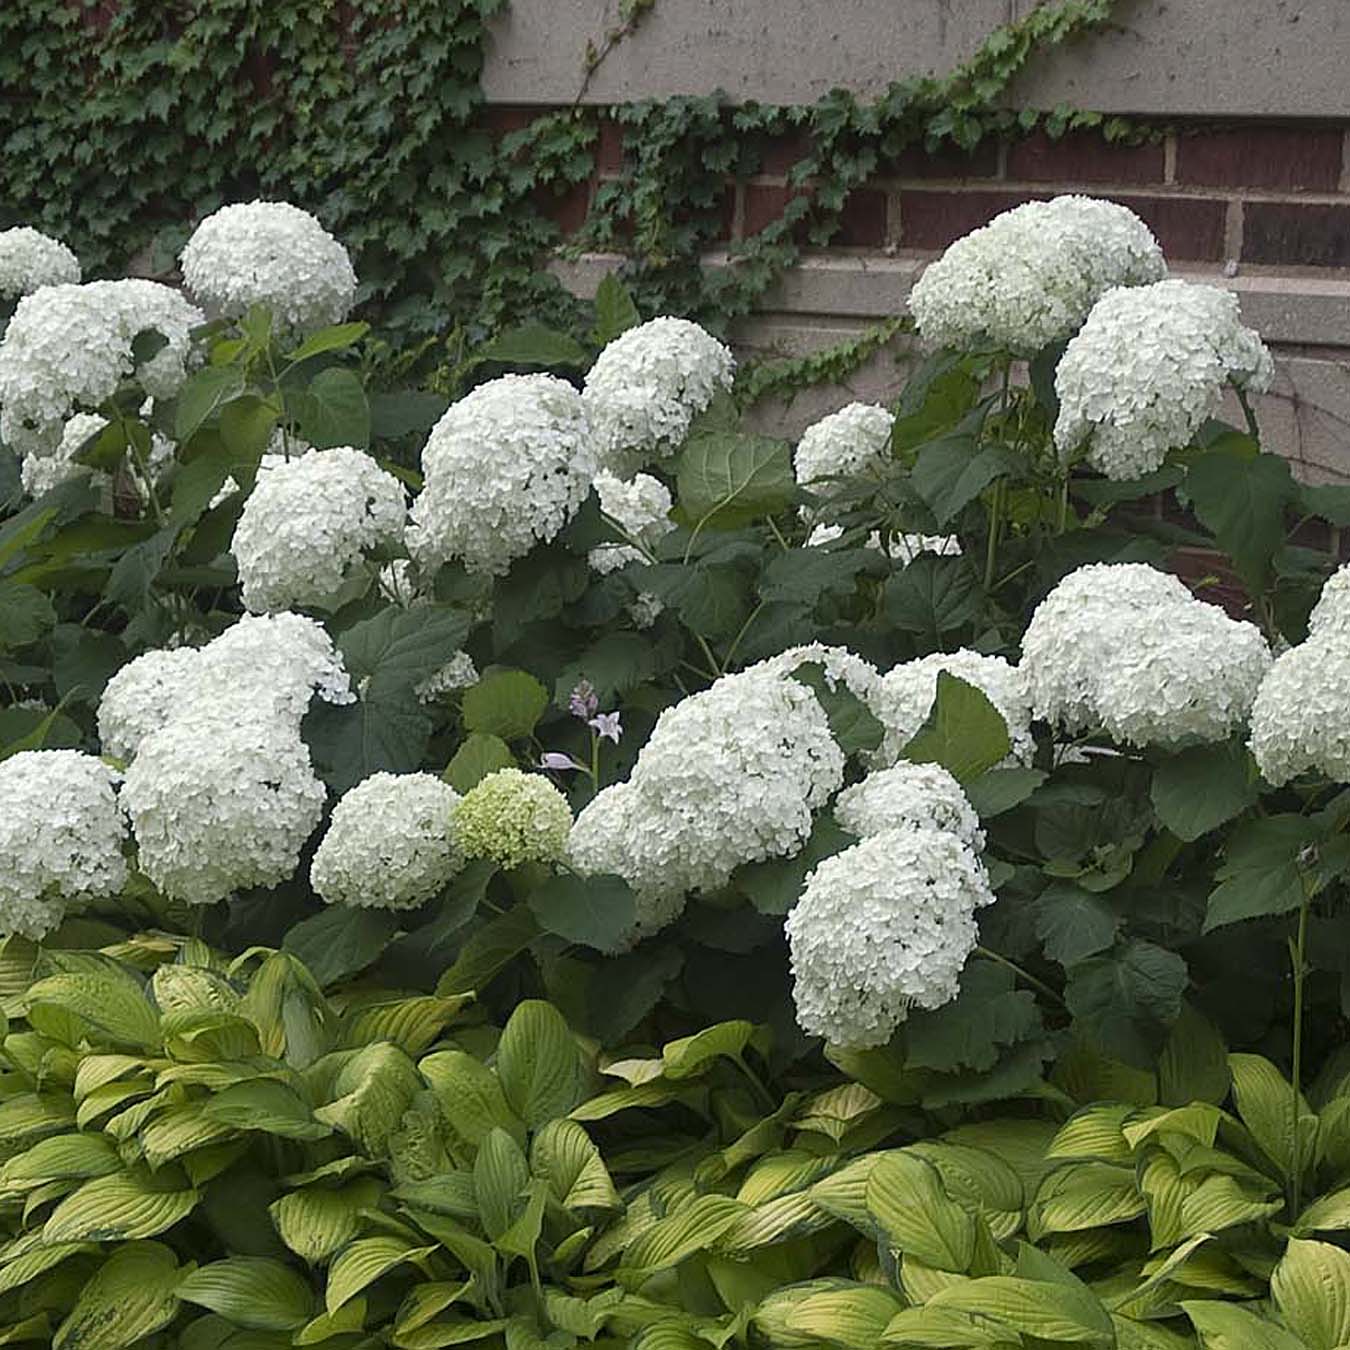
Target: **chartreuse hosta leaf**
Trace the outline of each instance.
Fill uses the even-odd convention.
[[[1182,1301],[1181,1306],[1196,1329],[1205,1350],[1310,1350],[1309,1346],[1297,1336],[1247,1309],[1223,1301]]]
[[[1263,1057],[1249,1054],[1231,1054],[1228,1059],[1233,1081],[1233,1093],[1239,1115],[1259,1146],[1275,1165],[1281,1178],[1292,1179],[1295,1153],[1294,1097],[1292,1087],[1275,1066]],[[1301,1146],[1299,1154],[1305,1169],[1316,1155],[1318,1118],[1301,1094],[1296,1105]]]
[[[138,1345],[173,1320],[178,1312],[181,1284],[194,1273],[192,1264],[181,1267],[172,1249],[158,1242],[131,1242],[117,1248],[81,1290],[73,1308],[59,1326],[52,1341],[53,1350],[79,1350],[83,1347],[97,1347],[101,1350],[120,1350]]]
[[[417,1246],[394,1236],[375,1236],[354,1240],[340,1251],[330,1264],[325,1294],[325,1309],[330,1316],[386,1273],[405,1263],[420,1263],[437,1251],[436,1244]]]
[[[904,1305],[903,1299],[886,1288],[861,1286],[853,1289],[816,1292],[793,1304],[786,1314],[786,1329],[854,1350],[872,1350],[884,1330]]]
[[[181,1282],[177,1288],[178,1298],[206,1307],[242,1327],[259,1330],[292,1331],[306,1323],[313,1313],[313,1299],[310,1284],[294,1270],[278,1261],[263,1258],[238,1256],[204,1265]]]
[[[171,1178],[138,1171],[126,1171],[89,1180],[60,1202],[43,1227],[43,1240],[48,1243],[79,1241],[110,1241],[153,1237],[167,1230],[194,1210],[199,1198],[197,1190],[180,1185],[175,1186]]]
[[[530,1156],[530,1169],[534,1176],[546,1183],[554,1199],[567,1210],[616,1210],[621,1208],[621,1201],[599,1150],[581,1126],[574,1121],[559,1119],[546,1124],[533,1139]]]
[[[1115,1345],[1115,1330],[1107,1310],[1085,1287],[1014,1276],[990,1276],[958,1283],[935,1294],[925,1306],[930,1309],[965,1313],[1017,1332],[1050,1341],[1111,1347]]]
[[[333,1187],[319,1185],[304,1187],[284,1195],[268,1208],[276,1229],[286,1246],[307,1262],[320,1265],[358,1235],[362,1228],[361,1211],[376,1206],[382,1191],[381,1183],[373,1178],[356,1178],[345,1186]]]
[[[568,1114],[584,1095],[583,1068],[579,1050],[565,1021],[555,1007],[538,1000],[527,1000],[519,1005],[508,1020],[497,1049],[496,1071],[510,1109],[531,1129]]]
[[[885,1155],[871,1170],[866,1183],[866,1205],[894,1247],[930,1266],[953,1272],[965,1272],[970,1266],[975,1250],[975,1222],[969,1214],[947,1196],[935,1167],[914,1153],[896,1152]]]
[[[1350,1252],[1325,1242],[1291,1239],[1271,1276],[1271,1293],[1287,1325],[1296,1332],[1311,1350],[1335,1350],[1350,1343]]]

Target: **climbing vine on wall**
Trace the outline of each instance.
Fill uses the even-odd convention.
[[[1090,114],[1017,112],[1004,103],[1010,83],[1035,53],[1106,21],[1112,0],[1058,0],[991,34],[971,61],[950,75],[898,82],[874,102],[837,91],[806,107],[731,106],[717,95],[546,113],[502,136],[485,125],[480,81],[489,21],[509,0],[404,0],[395,23],[382,0],[316,6],[309,0],[82,0],[8,0],[0,9],[0,224],[30,223],[68,239],[92,276],[133,270],[166,276],[193,221],[224,201],[282,196],[315,211],[354,253],[368,311],[406,349],[451,331],[474,338],[529,317],[563,325],[577,318],[574,304],[538,264],[562,239],[549,207],[593,176],[600,117],[611,117],[623,128],[624,168],[594,192],[589,219],[570,247],[615,249],[629,256],[628,280],[644,313],[678,312],[720,329],[749,310],[806,246],[829,243],[849,192],[907,147],[970,146],[1044,123],[1053,134],[1071,125],[1102,125],[1107,135],[1125,134],[1125,124]],[[759,171],[772,141],[795,132],[807,148],[791,174],[797,192],[780,220],[732,248],[732,266],[706,269],[701,260],[724,232],[727,183]],[[781,366],[765,387],[778,389],[813,372]],[[837,361],[814,364],[836,376]]]

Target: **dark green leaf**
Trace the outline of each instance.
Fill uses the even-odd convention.
[[[838,680],[832,689],[823,667],[817,663],[808,662],[796,667],[791,676],[812,690],[828,716],[832,737],[846,755],[877,749],[884,738],[885,728],[862,700],[849,689],[843,680]]]
[[[1248,585],[1260,591],[1267,583],[1275,555],[1284,542],[1286,507],[1295,500],[1298,491],[1286,461],[1274,455],[1245,456],[1229,450],[1210,450],[1192,462],[1184,484],[1197,517],[1212,533]]]
[[[886,617],[900,630],[920,635],[931,645],[940,647],[944,635],[972,625],[980,613],[983,596],[978,580],[964,558],[923,554],[890,578],[885,587]]]
[[[609,875],[586,877],[563,873],[550,878],[530,893],[528,903],[542,929],[574,943],[579,943],[604,951],[617,950],[636,922],[636,903],[632,890],[622,878]]]
[[[599,284],[595,298],[595,337],[598,344],[603,347],[627,330],[640,323],[640,315],[629,291],[614,273],[607,273]]]
[[[855,837],[842,829],[827,810],[817,813],[811,834],[802,850],[794,857],[747,865],[736,870],[734,882],[761,914],[776,916],[786,915],[799,899],[806,876],[820,862],[856,842]]]
[[[397,393],[376,393],[370,397],[371,434],[374,440],[395,440],[414,435],[422,436],[433,427],[449,406],[449,400],[440,394],[412,391]]]
[[[76,624],[62,624],[53,630],[51,637],[53,677],[58,697],[72,696],[76,702],[96,705],[108,680],[127,660],[128,653],[120,638],[115,635],[84,628]]]
[[[992,818],[1020,804],[1045,782],[1047,774],[1040,770],[1011,766],[991,768],[964,786],[966,794],[977,813],[982,819]]]
[[[1316,823],[1305,816],[1277,815],[1252,822],[1227,839],[1224,862],[1215,873],[1218,884],[1210,895],[1205,924],[1205,932],[1245,919],[1281,915],[1297,909],[1305,899],[1304,878],[1299,859],[1304,849],[1316,842],[1320,834]]]
[[[724,432],[695,436],[687,442],[680,454],[676,465],[678,501],[689,522],[718,529],[730,529],[761,516],[777,514],[791,503],[797,491],[787,442],[763,436]]]
[[[654,593],[677,612],[683,623],[695,633],[711,639],[732,638],[746,621],[752,609],[748,583],[744,575],[735,568],[698,565],[655,564],[642,569],[641,589]]]
[[[332,790],[343,793],[376,771],[403,773],[419,770],[426,753],[432,730],[431,718],[404,695],[383,693],[368,687],[357,702],[340,706],[316,701],[303,721],[304,738],[312,749],[319,774]]]
[[[296,925],[287,932],[283,948],[301,961],[321,986],[328,986],[359,972],[373,963],[389,943],[398,927],[398,916],[387,910],[334,905]]]
[[[348,349],[361,340],[369,330],[369,325],[360,321],[327,327],[307,336],[300,346],[286,355],[290,362],[299,362],[323,353]]]
[[[1067,340],[1061,340],[1052,343],[1041,349],[1028,364],[1028,374],[1032,390],[1049,423],[1053,425],[1059,414],[1059,400],[1055,386],[1055,376],[1058,364],[1067,346]]]
[[[1025,1039],[1041,1031],[1041,1017],[1032,993],[1016,989],[1012,972],[990,961],[971,961],[962,973],[960,993],[955,1001],[933,1012],[915,1011],[906,1023],[906,1068],[950,1072],[963,1067],[982,1072],[995,1067],[1001,1048]]]
[[[944,526],[993,482],[1016,471],[1019,463],[1011,452],[999,446],[990,446],[980,449],[975,436],[961,433],[945,437],[924,446],[912,473],[913,486],[933,512],[939,526]]]
[[[255,394],[246,393],[230,400],[222,406],[220,417],[220,435],[225,448],[232,457],[255,466],[268,446],[279,417],[279,411],[273,403]]]
[[[764,570],[759,585],[760,594],[766,602],[793,602],[813,607],[826,595],[849,596],[855,591],[857,574],[868,568],[877,556],[862,549],[833,551],[817,548],[803,548],[777,553]]]
[[[606,1045],[618,1043],[658,1004],[667,985],[679,975],[685,959],[677,947],[650,940],[629,953],[606,962],[603,979],[592,982],[589,1001],[588,1030]]]
[[[360,377],[353,371],[340,367],[329,367],[316,375],[305,391],[295,396],[294,403],[301,437],[317,448],[349,446],[364,450],[370,439],[370,410]]]
[[[1113,908],[1098,895],[1068,882],[1055,882],[1046,888],[1036,902],[1036,934],[1043,944],[1046,955],[1063,966],[1068,967],[1111,946],[1114,942],[1119,920]]]
[[[539,936],[541,931],[531,909],[526,905],[517,906],[489,920],[470,935],[454,964],[439,980],[436,991],[440,996],[482,990],[500,970]]]
[[[462,707],[464,725],[467,731],[494,735],[506,741],[530,735],[550,702],[548,691],[539,681],[524,671],[509,670],[489,673],[463,693]]]
[[[579,343],[567,334],[538,323],[528,323],[504,331],[480,348],[477,354],[484,359],[510,365],[576,368],[582,368],[588,364],[587,352]]]
[[[57,616],[49,598],[34,586],[11,581],[0,581],[0,649],[18,649],[35,642],[56,623]]]
[[[1104,956],[1091,958],[1072,968],[1064,996],[1077,1030],[1108,1056],[1139,1068],[1152,1069],[1173,1023],[1178,1019],[1189,979],[1186,963],[1180,956],[1143,940],[1131,940]]]
[[[462,646],[471,625],[468,616],[455,608],[427,607],[407,611],[392,606],[344,631],[337,641],[354,683],[369,677],[370,687],[389,694],[412,694],[418,684],[444,665]]]
[[[1254,804],[1257,799],[1258,774],[1250,754],[1239,741],[1220,744],[1197,746],[1163,760],[1155,769],[1151,787],[1151,800],[1161,823],[1181,840],[1191,841],[1216,828]]]
[[[188,441],[220,408],[224,402],[243,390],[243,374],[236,366],[207,366],[190,376],[181,389],[176,400],[175,439],[181,443]]]
[[[935,762],[945,768],[962,783],[971,781],[1007,757],[1010,750],[1010,741],[1005,720],[982,691],[945,671],[938,675],[935,701],[925,724],[904,749],[904,757],[915,763]]]
[[[144,605],[151,587],[164,565],[177,537],[178,526],[170,525],[143,541],[130,547],[114,565],[105,588],[105,599],[109,602],[121,605],[133,614]]]
[[[565,707],[571,692],[583,678],[592,685],[601,704],[606,706],[648,680],[656,673],[657,661],[652,642],[640,634],[628,632],[616,632],[603,635],[579,657],[565,666],[555,680],[553,700],[560,707]]]

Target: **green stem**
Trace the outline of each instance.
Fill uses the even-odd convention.
[[[599,759],[600,751],[599,747],[600,741],[599,735],[592,729],[591,736],[590,775],[592,782],[592,794],[596,795],[600,792]]]
[[[753,609],[731,643],[723,663],[724,668],[729,667],[740,643],[753,622],[764,606],[765,602],[761,600]]]
[[[716,658],[707,642],[701,634],[694,633],[695,638],[702,652],[709,663],[712,671],[716,672],[712,678],[719,678],[724,672],[722,667]]]
[[[1067,469],[1061,483],[1059,503],[1058,533],[1062,535],[1066,531],[1069,506],[1069,475]]]
[[[1301,1190],[1303,1163],[1300,1102],[1301,1096],[1306,943],[1310,901],[1305,880],[1303,901],[1300,907],[1296,940],[1291,945],[1294,982],[1294,999],[1292,1045],[1292,1082],[1291,1109],[1293,1120],[1291,1177],[1293,1218],[1297,1218],[1301,1208]]]
[[[1003,484],[1001,480],[994,484],[989,514],[988,531],[984,577],[984,585],[987,592],[992,589],[997,560],[997,546],[1003,498]]]
[[[774,1098],[760,1078],[751,1067],[742,1054],[734,1057],[735,1061],[750,1083],[761,1103],[771,1113],[777,1109]]]
[[[980,955],[1008,969],[1027,984],[1061,1007],[1066,1007],[1062,996],[1050,986],[1028,972],[1011,960],[984,946],[978,945],[974,950]]]
[[[776,540],[785,552],[791,551],[790,547],[771,516],[765,518]]]
[[[1249,433],[1254,440],[1259,444],[1261,439],[1259,425],[1252,406],[1244,388],[1235,384],[1233,385],[1236,395],[1244,414]]]

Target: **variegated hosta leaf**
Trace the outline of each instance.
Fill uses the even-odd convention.
[[[974,1251],[975,1225],[970,1215],[947,1196],[935,1167],[915,1153],[900,1151],[887,1154],[873,1167],[867,1182],[866,1205],[896,1248],[938,1268],[959,1272],[968,1271]]]
[[[713,1248],[748,1211],[747,1207],[725,1196],[710,1194],[694,1197],[641,1233],[626,1250],[616,1273],[616,1279],[625,1288],[635,1289],[657,1271],[673,1267],[695,1252]]]
[[[1057,1133],[1046,1154],[1047,1158],[1056,1160],[1087,1159],[1108,1162],[1129,1162],[1133,1150],[1124,1133],[1124,1127],[1137,1112],[1137,1108],[1128,1103],[1105,1103],[1091,1106],[1075,1114]]]
[[[389,1138],[398,1129],[403,1113],[423,1084],[412,1061],[396,1046],[381,1042],[362,1048],[340,1069],[334,1084],[335,1099],[313,1112],[316,1118],[343,1131],[366,1153],[377,1158],[386,1152]]]
[[[412,1056],[419,1055],[434,1042],[440,1033],[471,1000],[467,994],[444,998],[426,996],[364,1004],[349,1010],[343,1020],[343,1043],[349,1047],[360,1047],[379,1040],[391,1041]]]
[[[812,1337],[832,1345],[841,1345],[850,1350],[874,1350],[883,1332],[904,1305],[904,1301],[891,1291],[873,1286],[862,1285],[849,1290],[824,1291],[813,1294],[793,1304],[786,1315],[787,1331]]]
[[[31,985],[27,996],[30,1009],[51,1005],[76,1016],[89,1025],[94,1035],[110,1044],[135,1049],[153,1050],[161,1044],[158,1017],[140,985],[130,972],[109,969],[98,973],[70,973],[54,975]]]
[[[446,1050],[424,1057],[418,1064],[418,1070],[436,1096],[450,1124],[474,1150],[494,1128],[503,1128],[523,1146],[525,1136],[524,1126],[508,1105],[500,1080],[494,1071],[466,1052],[458,1050]]]
[[[190,1011],[207,1011],[233,1013],[239,1008],[241,994],[224,975],[213,970],[182,964],[162,964],[155,970],[150,983],[151,993],[162,1015]]]
[[[1049,1233],[1075,1232],[1132,1220],[1145,1213],[1148,1203],[1137,1185],[1133,1170],[1104,1163],[1090,1162],[1065,1166],[1045,1179],[1028,1214],[1028,1233],[1035,1240]]]
[[[314,1313],[311,1286],[295,1271],[281,1262],[265,1258],[236,1256],[204,1265],[182,1281],[177,1290],[179,1298],[205,1307],[242,1327],[258,1330],[292,1331],[304,1325]]]

